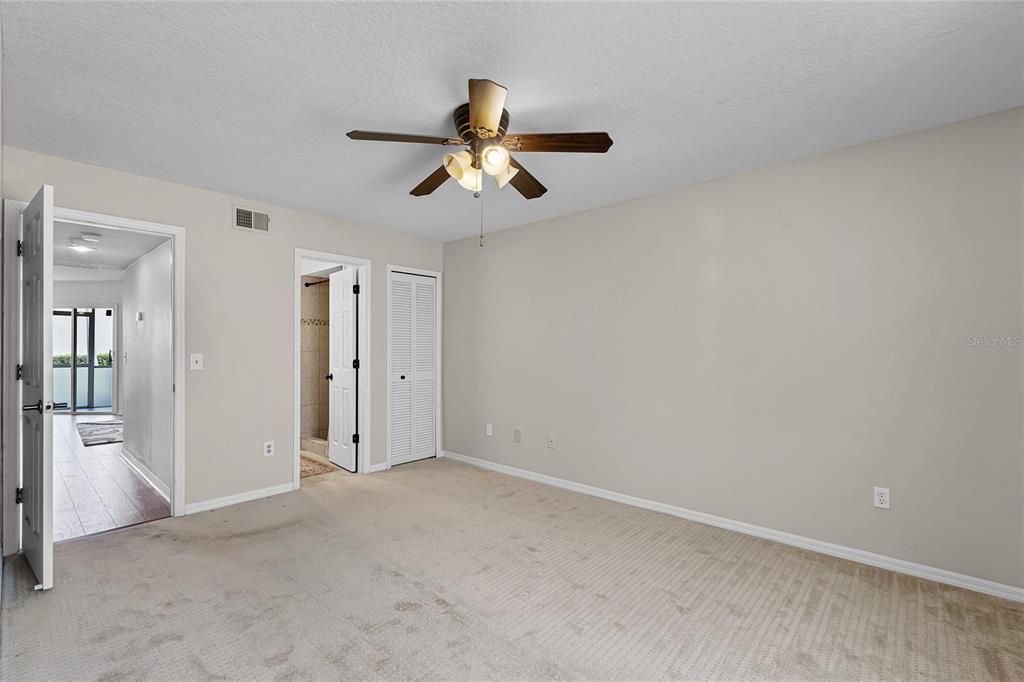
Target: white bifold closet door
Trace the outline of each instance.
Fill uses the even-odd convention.
[[[434,277],[391,272],[389,285],[390,365],[390,456],[392,465],[436,456],[437,331],[437,285]]]

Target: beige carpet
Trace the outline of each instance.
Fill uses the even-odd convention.
[[[7,565],[0,629],[0,676],[3,680],[360,678],[830,679],[1024,679],[1024,606],[505,476],[442,460],[416,463],[368,476],[333,474],[307,479],[298,492],[183,518],[169,519],[56,546],[56,588],[38,594],[21,559]]]

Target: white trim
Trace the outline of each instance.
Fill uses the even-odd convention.
[[[129,450],[123,446],[120,455],[125,464],[150,485],[166,502],[170,503],[170,487],[165,483],[155,474],[144,465],[141,460]]]
[[[374,473],[386,470],[389,468],[387,462],[381,463],[373,464],[368,467],[368,473]]]
[[[300,465],[301,437],[301,300],[302,260],[309,259],[359,268],[360,297],[358,321],[359,331],[360,372],[357,428],[361,438],[357,451],[357,472],[362,473],[371,473],[375,471],[370,465],[372,437],[371,422],[373,373],[372,366],[372,262],[368,259],[306,249],[296,248],[294,258],[293,307],[293,443],[294,457],[293,478],[289,489],[299,489],[301,485]]]
[[[482,468],[588,495],[674,516],[696,522],[733,531],[864,564],[1018,602],[1024,602],[1024,588],[999,583],[867,551],[835,544],[663,503],[629,495],[452,452],[446,450],[445,457]]]
[[[390,337],[391,329],[391,279],[394,272],[432,277],[436,278],[435,291],[436,300],[435,321],[436,338],[435,343],[435,456],[439,457],[443,456],[443,403],[442,328],[443,283],[442,272],[389,264],[386,267],[386,325],[385,329],[386,361],[386,427],[385,431],[386,445],[386,460],[383,468],[388,469],[392,468],[391,440],[391,380],[392,370]]]
[[[21,548],[21,517],[14,503],[16,489],[20,484],[21,463],[18,448],[20,441],[21,418],[20,414],[21,400],[20,385],[16,378],[16,367],[20,360],[20,334],[21,282],[20,259],[15,255],[18,241],[21,237],[21,216],[26,204],[5,199],[4,204],[3,239],[4,279],[3,296],[3,444],[2,450],[3,486],[3,544],[5,555],[17,553]]]
[[[173,367],[172,372],[175,391],[173,403],[173,469],[170,506],[172,515],[179,516],[185,513],[185,402],[186,398],[185,369],[187,365],[185,355],[185,274],[186,268],[185,227],[152,222],[54,206],[54,220],[90,227],[151,233],[170,237],[172,241],[174,288],[174,312]],[[10,304],[14,292],[9,279],[4,294],[4,387],[12,386],[13,368],[17,362],[17,349],[5,341],[15,336],[9,326],[15,323],[13,316],[20,315],[18,308]],[[27,202],[7,199],[3,201],[5,222],[4,239],[6,251],[19,238],[8,229],[8,217],[19,216],[27,206]],[[4,428],[3,460],[5,487],[16,485],[18,477],[10,474],[21,469],[16,454],[8,458],[9,442],[6,434],[12,433],[9,428]],[[20,519],[14,504],[13,486],[4,496],[5,532],[9,532],[8,521],[12,524]],[[7,406],[4,411],[5,427],[12,418],[20,424],[20,418],[15,411],[19,405],[17,395],[11,397],[5,389],[4,400]],[[20,539],[18,543],[7,543],[6,551],[15,552],[20,549]]]
[[[263,498],[293,491],[293,486],[291,482],[260,489],[194,503],[190,503],[185,506],[185,514],[193,514]]]

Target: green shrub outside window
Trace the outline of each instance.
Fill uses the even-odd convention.
[[[53,355],[53,367],[58,368],[71,368],[71,354]],[[108,367],[112,366],[112,352],[98,354],[96,360],[96,367]],[[84,367],[88,366],[88,356],[79,354],[77,358],[77,366]]]

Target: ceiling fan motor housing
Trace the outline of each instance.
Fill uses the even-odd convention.
[[[470,110],[469,103],[465,103],[454,110],[453,119],[457,133],[464,143],[469,144],[476,139],[487,139],[494,138],[497,142],[506,134],[509,122],[509,114],[507,109],[502,109],[502,114],[497,131],[475,130],[470,126]]]

